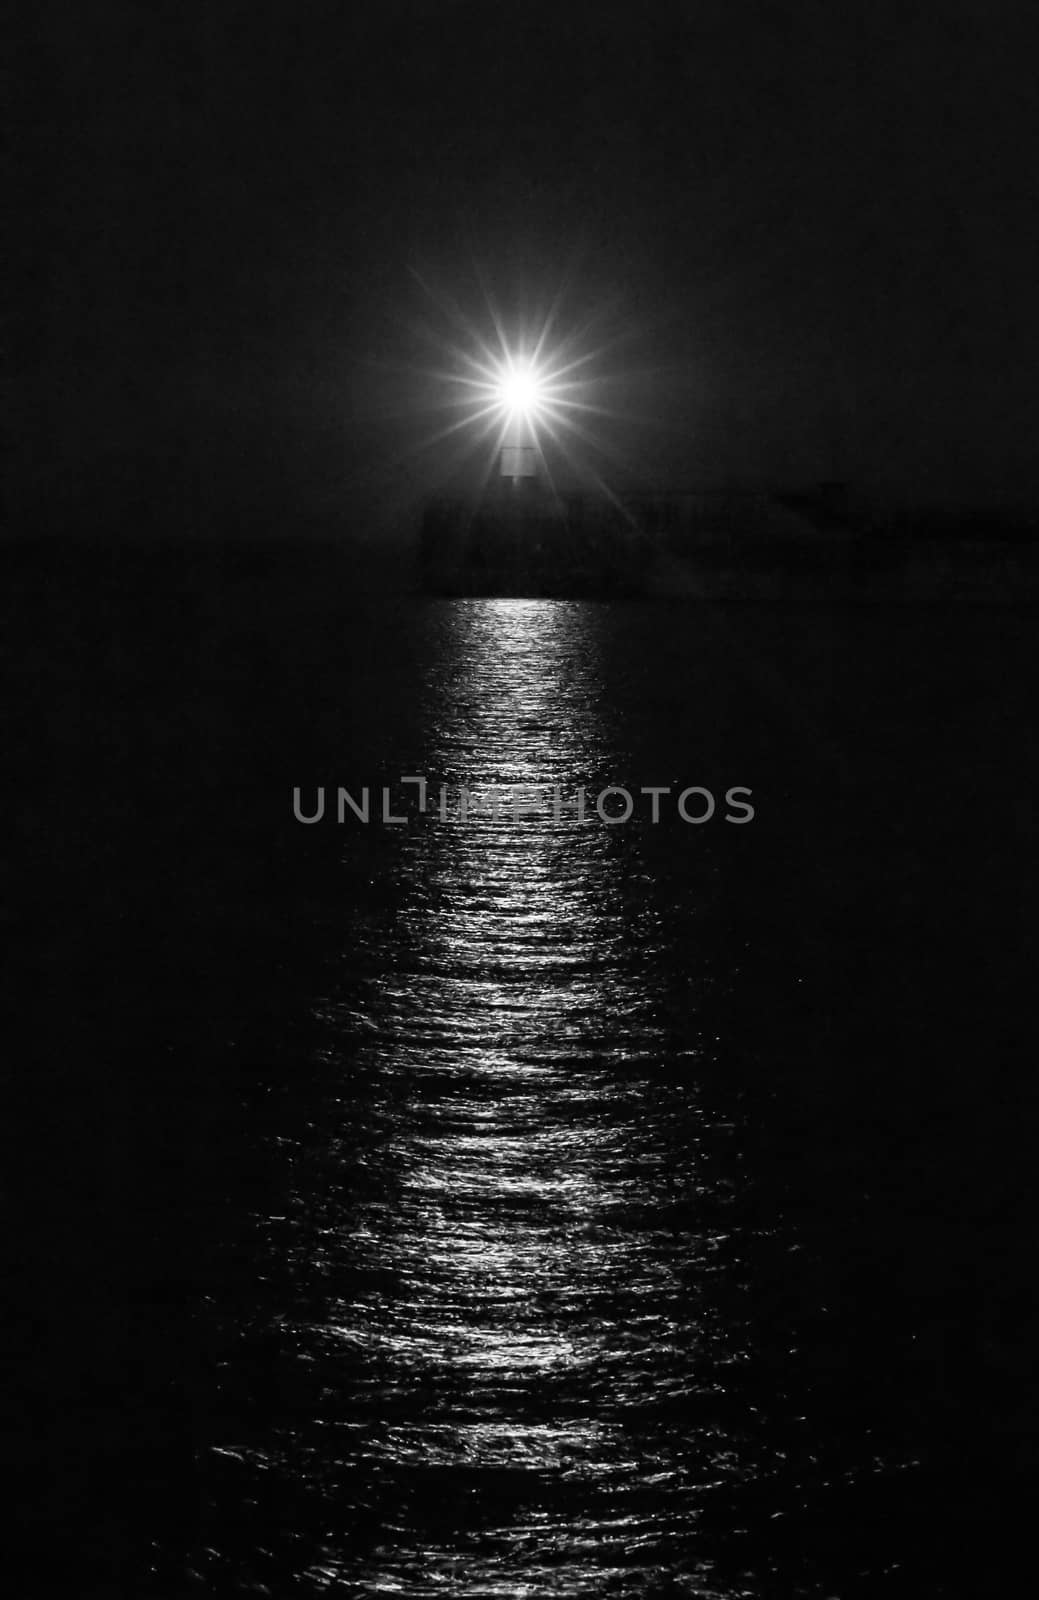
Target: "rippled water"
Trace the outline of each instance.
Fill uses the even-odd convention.
[[[713,1137],[710,1116],[697,1110],[695,1084],[662,1085],[661,1062],[671,1048],[654,1008],[660,930],[631,925],[610,831],[566,816],[488,819],[479,815],[413,831],[402,844],[403,911],[388,933],[386,973],[372,978],[346,1009],[331,1004],[322,1016],[332,1042],[345,1029],[359,1033],[370,1130],[355,1156],[373,1173],[373,1191],[341,1219],[336,1258],[371,1287],[331,1308],[327,1334],[361,1356],[366,1367],[343,1440],[400,1508],[359,1570],[371,1593],[503,1595],[598,1592],[615,1577],[659,1564],[707,1474],[725,1471],[726,1441],[688,1437],[667,1413],[670,1403],[719,1381],[720,1361],[706,1354],[712,1312],[701,1302],[716,1238],[696,1209],[696,1145]],[[610,734],[599,705],[603,679],[594,608],[508,603],[450,609],[444,617],[445,670],[430,707],[429,771],[466,776],[474,792],[505,785],[596,787],[610,754]],[[676,1122],[690,1136],[689,1160],[674,1168]],[[736,1331],[724,1355],[739,1355]]]
[[[1036,752],[1026,697],[1029,617],[474,600],[329,606],[327,627],[278,652],[255,597],[240,629],[201,637],[191,705],[150,625],[129,637],[142,669],[136,726],[152,729],[157,801],[142,807],[135,769],[90,764],[79,710],[64,737],[121,828],[84,827],[61,870],[113,916],[95,947],[57,945],[65,1005],[41,989],[37,1051],[19,1064],[30,1154],[43,1142],[61,1155],[61,1179],[40,1195],[19,1264],[26,1349],[42,1307],[56,1329],[27,1380],[29,1424],[12,1438],[26,1525],[40,1553],[68,1544],[70,1593],[180,1600],[187,1595],[872,1597],[989,1593],[1025,1530],[1039,1419],[1030,1274],[1037,1097],[1022,1032],[1031,905],[1020,871]],[[409,773],[456,790],[751,787],[754,822],[685,824],[668,804],[618,825],[542,804],[535,813],[408,806],[407,824],[292,820],[290,788],[392,786]],[[92,672],[126,689],[118,660]]]
[[[313,1416],[295,1420],[281,1470],[318,1472],[339,1525],[310,1569],[314,1584],[348,1578],[374,1596],[633,1592],[667,1569],[690,1530],[706,1485],[736,1471],[734,1440],[712,1415],[712,1401],[743,1352],[744,1329],[712,1292],[737,1166],[724,1160],[734,1125],[704,1101],[697,1063],[709,1047],[687,992],[709,982],[714,953],[702,951],[675,1016],[675,935],[712,905],[718,855],[699,829],[662,816],[661,835],[697,834],[674,897],[647,859],[649,812],[619,827],[577,818],[575,790],[669,781],[657,771],[635,772],[607,694],[603,609],[592,605],[508,601],[446,604],[431,610],[419,722],[431,807],[396,834],[356,824],[343,835],[347,880],[376,891],[376,905],[354,930],[332,989],[316,1006],[326,1089],[294,1216],[271,1220],[270,1254],[303,1258],[325,1297],[320,1320],[294,1327],[298,1359],[323,1369]],[[464,818],[453,801],[462,783],[473,793],[558,786],[567,802],[518,817],[476,804]],[[449,786],[446,817],[432,803],[439,785]]]

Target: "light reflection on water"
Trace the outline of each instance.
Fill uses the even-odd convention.
[[[302,948],[241,1081],[249,1087],[216,1283],[198,1329],[214,1375],[201,1386],[200,1527],[155,1549],[182,1600],[180,1552],[203,1594],[528,1596],[900,1597],[992,1592],[992,1552],[1007,1548],[1007,1507],[1031,1470],[1034,1433],[1018,1428],[1032,1324],[1020,1315],[1034,1210],[1020,1204],[1034,1149],[1034,1086],[1019,1056],[997,1063],[992,1020],[1013,1009],[1024,966],[999,919],[1020,871],[1012,829],[973,853],[978,807],[1005,804],[1008,748],[1031,750],[1022,694],[1029,623],[813,612],[467,601],[381,607],[322,646],[321,710],[308,780],[358,788],[415,773],[453,786],[661,784],[752,785],[761,807],[752,827],[577,823],[573,815],[412,817],[411,825],[296,830],[286,910]],[[877,772],[899,772],[899,804],[879,805]],[[980,787],[962,783],[967,734]],[[1027,793],[1032,760],[1010,773]]]
[[[15,968],[34,1020],[9,1064],[17,1133],[5,1178],[20,1203],[12,1268],[11,1371],[18,1374],[8,1506],[46,1592],[133,1597],[586,1594],[872,1600],[1014,1593],[1030,1563],[1039,1394],[1034,1378],[1037,1095],[1022,1001],[1035,982],[1027,804],[1036,783],[1030,608],[496,604],[315,596],[293,558],[251,595],[196,573],[194,611],[169,607],[168,560],[87,581],[94,548],[62,578],[49,560],[15,596],[9,645],[48,671],[50,735],[76,768],[84,827],[71,826],[65,791],[39,784],[13,838],[39,880]],[[291,783],[372,786],[422,771],[439,781],[753,785],[754,827],[577,826],[572,818],[298,827],[288,806]],[[33,715],[15,730],[16,770],[40,773]],[[96,942],[65,913],[97,905]],[[154,759],[130,774],[142,727]],[[199,622],[186,656],[183,615]]]
[[[359,1568],[329,1539],[320,1574],[358,1580],[370,1594],[526,1595],[551,1591],[597,1594],[666,1569],[675,1539],[687,1534],[702,1481],[725,1471],[732,1449],[723,1437],[689,1437],[680,1403],[718,1378],[702,1355],[710,1312],[696,1266],[708,1267],[717,1239],[696,1215],[697,1145],[711,1136],[695,1106],[694,1074],[663,1083],[662,1060],[668,1048],[655,1004],[657,950],[651,920],[635,938],[611,829],[562,815],[433,817],[400,837],[401,912],[386,936],[385,962],[352,998],[348,1022],[365,1041],[352,1070],[370,1087],[370,1146],[359,1154],[378,1174],[351,1215],[338,1217],[334,1253],[349,1281],[371,1287],[335,1300],[324,1339],[356,1353],[357,1391],[341,1396],[343,1448],[380,1489],[381,1523]],[[428,687],[428,773],[472,787],[603,785],[617,756],[602,709],[597,607],[509,600],[444,608],[440,674]],[[321,1012],[334,1036],[347,1014],[334,1002]]]

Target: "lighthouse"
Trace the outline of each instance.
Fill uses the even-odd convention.
[[[500,399],[506,415],[500,455],[500,473],[502,478],[511,480],[514,488],[519,488],[522,481],[537,478],[539,453],[535,431],[535,422],[540,400],[540,381],[533,365],[513,358],[509,363],[500,380]]]

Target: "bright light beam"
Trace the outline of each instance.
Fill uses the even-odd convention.
[[[497,384],[498,399],[510,418],[517,417],[532,423],[537,420],[546,397],[543,382],[537,369],[532,365],[521,362],[517,363],[510,360],[507,366],[501,374]]]
[[[630,331],[603,334],[601,312],[593,312],[580,327],[561,334],[559,328],[564,290],[562,286],[543,313],[523,326],[508,329],[479,273],[489,330],[471,317],[450,295],[439,293],[413,270],[415,280],[449,324],[444,330],[420,325],[414,331],[438,353],[435,367],[415,369],[441,390],[431,409],[448,414],[416,448],[430,450],[456,439],[462,447],[451,457],[456,466],[467,452],[463,442],[468,435],[473,451],[483,457],[492,447],[506,473],[505,452],[516,463],[519,476],[529,475],[531,455],[536,456],[551,488],[550,455],[557,451],[571,472],[613,498],[588,454],[618,454],[606,425],[623,417],[603,392],[600,365],[604,354],[630,338]],[[599,337],[595,346],[588,348],[588,338],[598,323]],[[486,477],[493,471],[493,458],[487,455]]]

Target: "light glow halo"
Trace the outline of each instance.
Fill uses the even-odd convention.
[[[480,276],[485,316],[470,314],[454,297],[433,287],[412,267],[411,276],[450,324],[449,330],[420,325],[417,330],[441,358],[436,366],[417,370],[440,387],[431,409],[444,417],[421,442],[420,450],[444,449],[453,472],[469,454],[480,458],[480,479],[485,485],[508,446],[534,450],[549,490],[557,494],[554,480],[559,471],[596,490],[623,512],[620,499],[598,470],[596,458],[617,450],[607,428],[624,415],[610,404],[607,386],[612,378],[600,368],[604,354],[632,336],[629,329],[592,344],[589,335],[603,317],[601,310],[568,329],[561,327],[565,284],[546,307],[532,317],[516,318],[510,331]],[[451,457],[446,454],[447,441],[453,441]]]
[[[517,418],[531,423],[537,420],[545,398],[543,376],[535,365],[521,360],[515,361],[510,356],[497,384],[500,402],[510,418]]]
[[[567,421],[566,412],[585,410],[576,397],[580,386],[573,381],[570,369],[542,356],[540,345],[529,355],[523,346],[511,347],[499,331],[499,352],[493,352],[485,345],[476,356],[464,357],[462,371],[454,377],[454,384],[460,401],[474,423],[485,422],[508,431],[524,424],[537,446],[540,431],[556,439],[560,424]]]

